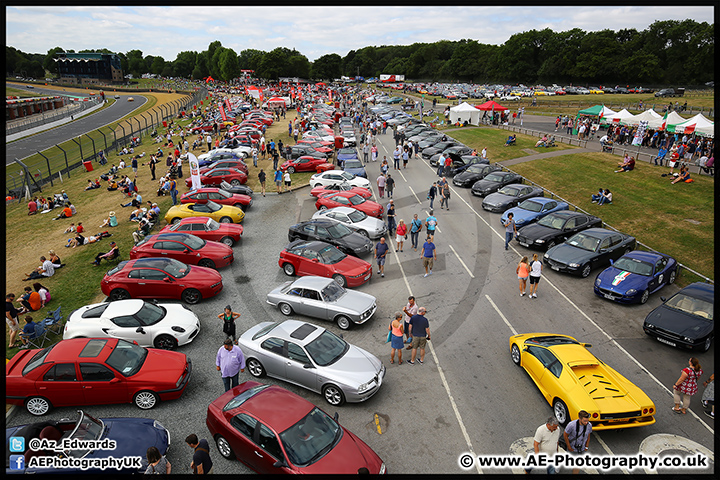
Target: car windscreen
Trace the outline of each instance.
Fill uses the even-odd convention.
[[[206,204],[210,212],[215,212],[221,209],[222,208],[221,205],[209,200]]]
[[[340,175],[344,178],[349,181],[355,178],[356,176],[353,174],[346,172],[342,171],[344,172],[340,172]]]
[[[283,432],[279,436],[289,460],[293,464],[300,467],[304,467],[316,462],[332,450],[342,437],[343,432],[341,427],[330,416],[315,406],[304,418]]]
[[[232,197],[232,194],[227,191],[222,189],[218,189],[217,193],[221,195],[223,198],[227,199]]]
[[[338,239],[344,237],[353,233],[354,232],[344,225],[339,223],[336,223],[331,226],[327,227],[327,230],[332,238]]]
[[[354,211],[349,213],[348,216],[351,222],[356,223],[361,221],[367,218],[367,214],[358,210],[354,210]]]
[[[539,212],[542,210],[543,204],[533,201],[530,200],[526,200],[519,205],[519,208],[529,211],[534,212]]]
[[[600,242],[600,239],[584,234],[586,233],[581,232],[568,239],[566,243],[573,246],[592,252],[596,251],[597,247]]]
[[[331,332],[326,330],[314,340],[306,345],[306,350],[314,362],[320,366],[327,366],[333,364],[345,354],[349,348],[349,344]]]
[[[206,241],[200,238],[193,235],[188,235],[182,238],[182,242],[193,250],[198,250],[202,248],[206,245]]]
[[[88,441],[100,440],[104,430],[104,423],[101,421],[80,411],[80,417],[74,429],[68,438],[71,440]],[[72,450],[65,450],[64,453],[69,457],[82,458],[92,451],[87,448],[79,448]]]
[[[670,298],[664,305],[673,309],[679,310],[708,320],[713,322],[714,303],[686,295],[681,292]]]
[[[506,186],[497,191],[500,195],[501,194],[513,197],[518,196],[520,189],[516,187]]]
[[[177,260],[168,258],[166,263],[162,269],[163,270],[170,275],[175,278],[183,278],[191,271],[191,267]]]
[[[329,282],[327,286],[322,289],[321,293],[324,300],[328,302],[332,302],[336,301],[343,296],[346,292],[345,288],[339,285],[335,281]]]
[[[562,229],[565,222],[564,218],[552,215],[548,215],[539,220],[537,224],[540,225],[558,230]]]
[[[154,304],[145,302],[141,308],[134,315],[143,326],[151,326],[161,321],[168,314],[164,308]]]
[[[345,168],[360,169],[364,167],[363,166],[361,162],[353,159],[354,160],[347,160],[343,163]]]
[[[488,182],[501,182],[504,180],[504,176],[499,174],[491,173],[484,178]]]
[[[147,356],[148,350],[132,343],[126,341],[120,340],[105,362],[126,377],[129,377],[139,372]]]
[[[23,369],[22,374],[24,376],[31,371],[43,364],[45,359],[52,349],[56,344],[44,349],[35,354],[33,357],[26,365]]]
[[[347,256],[339,250],[333,246],[328,246],[318,251],[318,255],[322,258],[324,264],[334,264],[339,262]]]
[[[215,219],[209,218],[206,224],[208,232],[209,231],[215,231],[219,229],[220,225],[217,221],[213,220]]]
[[[472,164],[474,165],[469,166],[466,171],[468,172],[482,174],[484,170],[484,166],[476,164]]]
[[[653,272],[653,265],[649,263],[636,259],[627,257],[622,257],[616,261],[613,265],[615,268],[635,274],[646,276],[651,276]]]
[[[366,201],[365,200],[362,196],[355,194],[355,195],[348,197],[348,199],[352,205],[357,205],[361,204]]]

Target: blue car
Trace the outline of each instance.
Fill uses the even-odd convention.
[[[337,159],[339,163],[344,162],[348,160],[358,160],[359,156],[357,150],[354,148],[340,148],[337,153]]]
[[[220,160],[244,160],[243,156],[240,154],[232,152],[228,152],[220,150],[212,150],[208,156],[202,159],[198,159],[198,166],[201,168],[208,166]]]
[[[635,303],[645,304],[650,294],[654,293],[661,288],[674,282],[677,274],[677,261],[671,257],[660,253],[635,250],[624,255],[615,262],[611,262],[611,266],[599,273],[594,284],[594,291],[596,295],[620,303],[630,304]]]
[[[363,178],[367,178],[367,174],[365,169],[363,165],[359,159],[350,159],[352,160],[347,160],[343,162],[343,170],[349,173]]]
[[[501,219],[503,224],[507,221],[508,215],[511,211],[517,228],[530,224],[551,213],[569,209],[568,203],[549,198],[541,197],[535,197],[524,201],[517,206],[507,210],[502,214]]]
[[[12,474],[23,473],[61,473],[65,474],[92,473],[100,474],[115,473],[143,473],[148,465],[146,457],[147,449],[153,445],[164,456],[170,445],[170,438],[168,430],[156,420],[140,418],[95,418],[78,409],[78,417],[74,420],[46,421],[6,428],[6,473]],[[83,471],[80,465],[76,468],[42,468],[29,466],[33,457],[51,456],[61,459],[100,459],[111,457],[118,459],[125,457],[139,457],[134,464],[125,464],[119,469],[111,468],[103,470],[99,468],[90,468]],[[90,449],[81,447],[61,452],[54,452],[41,450],[35,451],[28,448],[32,439],[45,439],[54,440],[58,443],[63,439],[91,441],[115,441],[115,449]]]

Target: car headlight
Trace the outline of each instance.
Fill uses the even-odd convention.
[[[184,374],[181,374],[176,383],[176,388],[178,388],[181,383],[183,379]]]
[[[597,278],[595,282],[595,285],[600,286],[601,282],[601,279],[599,278]],[[626,293],[628,293],[627,291]]]
[[[689,338],[691,337],[684,336],[683,338],[685,342],[689,343],[693,343],[693,339]]]
[[[625,292],[626,297],[627,296],[631,296],[636,294],[637,292],[637,290],[635,289],[630,289]]]
[[[183,333],[185,333],[186,330],[184,328],[177,326],[172,326],[171,329],[172,330],[176,332]]]
[[[358,393],[361,394],[365,392],[370,389],[371,385],[375,382],[372,380],[368,382],[360,385],[358,388]]]
[[[578,268],[580,265],[577,263],[569,263],[569,267],[574,268]]]
[[[539,239],[535,240],[535,243],[540,244],[546,243],[545,242],[545,240]]]

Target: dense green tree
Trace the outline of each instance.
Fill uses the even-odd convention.
[[[190,51],[184,51],[179,53],[174,62],[172,62],[173,70],[173,75],[176,76],[186,78],[191,76],[196,63],[197,53]]]
[[[64,49],[61,47],[56,47],[49,50],[48,51],[43,62],[44,69],[53,74],[57,74],[58,71],[57,66],[56,58],[58,53],[64,52]]]
[[[342,58],[336,53],[325,55],[320,57],[313,62],[311,70],[311,77],[317,79],[328,79],[330,80],[341,77],[342,73]]]
[[[238,62],[238,57],[235,51],[230,48],[223,48],[219,59],[220,79],[227,81],[232,80],[240,75],[240,70]]]
[[[242,50],[238,56],[238,60],[239,66],[241,70],[257,70],[258,67],[265,53],[266,52],[258,50],[252,49],[246,49]]]
[[[134,78],[139,78],[143,73],[147,73],[147,69],[145,63],[141,50],[132,50],[127,52],[126,56],[128,64],[127,67],[128,72],[133,75]]]

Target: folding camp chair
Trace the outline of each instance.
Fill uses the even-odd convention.
[[[46,317],[43,322],[47,330],[59,334],[62,332],[62,321],[63,317],[61,314],[61,305],[55,311],[49,311]]]
[[[35,324],[35,329],[33,334],[28,336],[24,335],[21,331],[20,336],[26,340],[27,340],[27,348],[32,348],[42,349],[44,343],[47,338],[48,331],[43,321]]]

